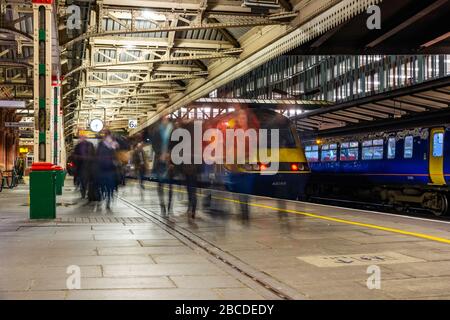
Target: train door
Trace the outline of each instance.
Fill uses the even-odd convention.
[[[445,129],[441,127],[442,128],[435,128],[431,129],[430,133],[429,166],[429,173],[432,184],[440,185],[444,185],[445,181],[443,169],[444,159],[444,139]]]

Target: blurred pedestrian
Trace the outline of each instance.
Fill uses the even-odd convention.
[[[157,179],[158,183],[157,187],[161,211],[163,215],[171,211],[172,201],[172,188],[173,166],[170,160],[170,145],[171,147],[170,139],[173,129],[173,124],[166,115],[152,132],[152,145],[155,155],[155,161],[153,169]],[[165,202],[164,183],[168,183],[169,188],[167,208]]]
[[[134,166],[135,174],[139,181],[139,184],[141,189],[145,189],[144,184],[144,179],[146,174],[147,164],[147,157],[144,151],[143,146],[144,146],[142,142],[139,142],[135,147],[132,154],[132,162]]]
[[[195,163],[196,158],[201,159],[201,154],[196,157],[194,148],[192,148],[189,157],[189,162],[181,164],[181,169],[184,177],[186,185],[186,189],[188,196],[188,204],[187,215],[191,218],[195,218],[196,211],[197,205],[197,196],[198,174],[199,164]],[[189,120],[182,123],[180,127],[187,130],[191,139],[190,143],[191,147],[195,145],[194,137],[194,126],[195,124],[193,120]]]
[[[75,147],[72,156],[75,167],[74,175],[76,182],[80,190],[81,196],[84,199],[86,196],[87,190],[92,177],[91,172],[92,163],[95,155],[95,150],[94,146],[85,136],[81,135],[78,143]]]
[[[116,151],[118,147],[117,143],[114,139],[110,131],[107,130],[103,139],[98,145],[97,150],[97,166],[99,181],[100,189],[102,193],[103,197],[106,201],[106,209],[110,209],[111,200],[117,187],[118,181],[117,172],[118,174],[118,162],[116,156]]]

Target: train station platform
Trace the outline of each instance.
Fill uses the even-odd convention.
[[[200,208],[195,219],[189,219],[186,215],[187,197],[183,186],[174,186],[174,211],[168,216],[161,216],[155,183],[147,182],[145,190],[141,191],[133,180],[121,188],[111,210],[106,210],[103,204],[87,204],[68,180],[62,196],[57,199],[57,219],[50,221],[29,221],[28,216],[28,186],[22,185],[12,190],[3,190],[0,196],[0,299],[274,299],[450,299],[450,221],[427,219],[290,201],[204,190],[199,191]],[[78,266],[81,274],[80,289],[67,289],[70,266]]]

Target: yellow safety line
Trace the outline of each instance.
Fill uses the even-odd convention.
[[[353,225],[375,229],[405,235],[416,237],[443,243],[450,244],[450,239],[443,238],[415,232],[406,231],[399,229],[380,226],[377,225],[364,223],[348,220],[330,217],[299,211],[295,210],[279,208],[266,205],[243,202],[238,200],[213,196],[215,199],[238,203],[242,204],[246,204],[254,207],[258,207],[268,209],[290,213],[293,213],[319,219],[342,223],[346,224]]]
[[[337,218],[329,217],[296,210],[279,208],[271,206],[253,203],[250,203],[228,198],[212,196],[212,198],[219,200],[237,203],[242,204],[246,204],[255,207],[263,208],[278,211],[297,214],[314,218],[330,221],[346,224],[364,227],[379,230],[415,237],[433,241],[448,244],[450,244],[450,239],[443,238],[420,233],[412,232],[394,228],[380,226],[372,224],[363,223],[354,221]],[[173,188],[173,191],[184,193],[187,191],[184,190]],[[198,194],[203,196],[203,194]]]

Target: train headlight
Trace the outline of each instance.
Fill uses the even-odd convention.
[[[304,171],[308,170],[308,168],[306,164],[302,163],[291,163],[290,168],[291,171]]]

